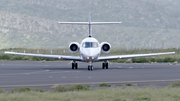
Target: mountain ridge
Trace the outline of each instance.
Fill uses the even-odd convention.
[[[50,1],[48,0],[12,0],[4,0],[0,2],[0,48],[12,48],[16,47],[35,48],[59,48],[63,47],[67,48],[70,42],[76,41],[79,42],[88,35],[88,26],[59,25],[56,21],[88,21],[88,13],[90,10],[92,17],[92,21],[122,21],[123,23],[119,25],[111,25],[93,26],[92,29],[93,37],[97,38],[99,42],[106,41],[110,43],[113,47],[132,48],[138,47],[147,48],[158,48],[179,47],[179,39],[180,17],[178,12],[180,11],[180,7],[176,6],[180,3],[178,0],[167,0],[169,1],[155,0],[148,1],[142,0],[112,0],[111,2],[107,0],[103,1],[97,0],[90,0],[92,1],[84,0],[61,0],[63,1],[55,0]]]

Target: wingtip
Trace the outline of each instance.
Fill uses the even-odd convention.
[[[10,52],[6,51],[4,53],[6,54]]]
[[[6,54],[11,53],[17,53],[15,52],[5,51],[4,53]]]
[[[170,54],[175,54],[175,52],[166,52]]]

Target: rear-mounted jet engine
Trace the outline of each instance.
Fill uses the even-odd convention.
[[[75,54],[77,54],[79,51],[79,47],[80,47],[79,43],[75,42],[73,42],[69,45],[69,49],[70,53]]]
[[[104,54],[108,54],[111,50],[111,45],[110,44],[106,42],[103,42],[100,44],[101,48],[101,52]]]

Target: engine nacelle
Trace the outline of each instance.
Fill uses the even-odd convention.
[[[69,45],[69,49],[70,53],[75,54],[77,54],[79,51],[80,44],[77,42],[73,42]]]
[[[111,45],[107,42],[103,42],[100,44],[101,48],[101,52],[104,54],[108,54],[111,50]]]

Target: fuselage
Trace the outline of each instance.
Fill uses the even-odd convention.
[[[93,62],[98,61],[98,58],[101,52],[101,48],[99,43],[95,38],[89,37],[87,38],[86,38],[83,40],[82,41],[80,45],[80,54],[83,60],[83,61],[88,62]]]

